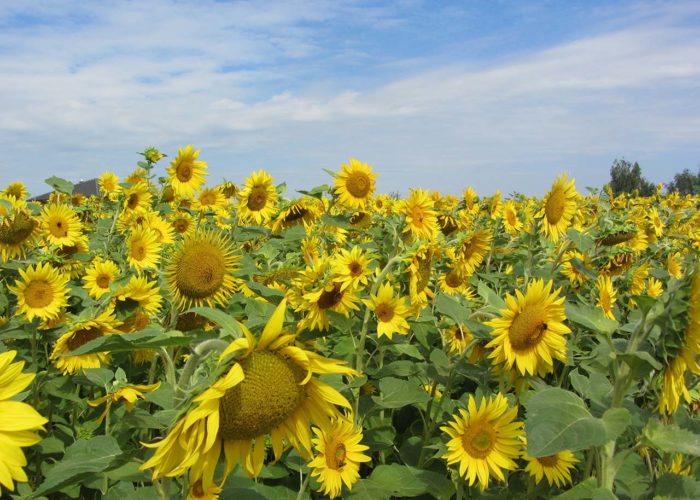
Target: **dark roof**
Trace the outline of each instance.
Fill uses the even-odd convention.
[[[82,181],[74,184],[73,194],[81,194],[87,196],[99,195],[99,188],[97,179],[89,179],[91,180]],[[44,202],[48,200],[51,193],[47,193],[31,198],[30,201]]]

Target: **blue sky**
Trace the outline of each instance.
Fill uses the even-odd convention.
[[[99,2],[47,0],[27,2],[0,2],[0,186],[21,178],[35,195],[47,190],[42,180],[54,174],[76,181],[110,170],[122,176],[131,171],[139,158],[135,153],[152,144],[173,157],[179,146],[194,143],[209,166],[211,184],[224,178],[241,183],[251,171],[263,168],[294,191],[330,181],[321,168],[335,170],[351,156],[369,163],[379,173],[378,190],[406,192],[412,186],[458,194],[469,184],[485,196],[497,190],[542,195],[560,171],[576,176],[578,190],[606,183],[612,161],[620,157],[639,162],[647,179],[666,182],[684,168],[697,169],[700,158],[700,2],[489,1],[295,1],[267,2],[199,1]]]

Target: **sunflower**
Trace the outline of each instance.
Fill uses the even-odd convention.
[[[21,448],[31,446],[41,441],[41,437],[33,431],[43,430],[43,425],[49,421],[39,414],[33,407],[28,404],[15,400],[15,396],[23,391],[33,381],[35,374],[22,372],[24,365],[23,361],[12,362],[18,351],[11,350],[0,354],[0,437],[2,437],[2,453],[0,453],[0,484],[10,491],[14,491],[14,482],[27,482],[28,478],[22,467],[27,466],[27,460]]]
[[[43,233],[48,242],[55,245],[72,245],[82,233],[82,224],[78,219],[74,211],[70,206],[63,204],[50,204],[45,207],[41,216]]]
[[[191,215],[186,212],[173,212],[170,217],[170,224],[175,233],[183,237],[191,236],[195,232],[196,224]]]
[[[23,182],[19,181],[10,182],[2,192],[6,195],[12,197],[17,201],[23,201],[27,198],[28,194],[27,188]]]
[[[410,301],[413,306],[414,312],[417,312],[427,304],[430,298],[434,297],[434,293],[430,288],[430,283],[432,275],[432,265],[433,257],[435,252],[433,248],[428,246],[420,246],[412,256],[408,269],[409,273],[409,287]]]
[[[602,309],[606,318],[614,320],[615,316],[612,308],[616,300],[616,291],[612,283],[612,279],[608,276],[602,275],[596,280],[596,285],[598,289],[598,299],[596,305]]]
[[[174,228],[167,222],[156,212],[147,212],[144,217],[143,225],[151,230],[156,237],[157,244],[164,245],[174,243]]]
[[[588,278],[583,269],[590,269],[587,257],[582,253],[575,250],[564,252],[562,259],[562,263],[560,267],[561,273],[568,278],[571,285],[576,288],[582,286]]]
[[[217,186],[213,188],[206,188],[201,191],[198,196],[194,199],[192,209],[204,212],[211,211],[217,214],[223,215],[227,214],[226,198],[222,192]]]
[[[147,184],[145,182],[139,181],[124,190],[124,201],[123,203],[125,211],[145,211],[149,210],[151,206],[152,196]]]
[[[570,450],[563,450],[552,455],[540,457],[533,457],[524,452],[524,458],[527,462],[525,469],[535,480],[538,485],[545,476],[550,486],[555,485],[561,488],[572,481],[571,472],[578,460]]]
[[[156,449],[155,453],[141,468],[154,468],[153,479],[179,476],[189,471],[190,477],[202,481],[201,488],[204,492],[214,484],[214,475],[222,450],[226,458],[222,476],[217,483],[221,485],[238,462],[250,476],[257,476],[261,471],[265,457],[267,439],[270,443],[276,460],[283,454],[285,440],[303,457],[310,459],[312,443],[310,426],[324,427],[328,419],[340,417],[337,405],[349,409],[350,405],[344,396],[314,375],[330,373],[353,376],[357,373],[340,361],[324,357],[295,345],[295,336],[282,332],[287,300],[282,300],[268,321],[259,339],[255,338],[245,326],[241,325],[244,336],[232,342],[221,355],[220,362],[233,358],[225,374],[207,389],[192,400],[195,406],[176,422],[164,439],[148,446]]]
[[[399,212],[405,216],[405,226],[403,232],[409,233],[412,238],[431,240],[437,238],[439,227],[437,220],[437,215],[433,208],[434,204],[428,193],[420,189],[412,190],[409,198],[401,201],[399,205]]]
[[[156,390],[160,387],[160,382],[148,385],[137,385],[127,384],[116,386],[104,396],[98,398],[94,400],[89,400],[88,404],[93,407],[97,407],[105,403],[105,409],[98,421],[99,424],[107,415],[110,410],[112,405],[119,402],[124,402],[125,407],[127,412],[130,412],[134,407],[137,400],[144,399],[144,393],[152,392]]]
[[[184,148],[180,148],[177,157],[172,161],[171,166],[167,168],[170,183],[177,196],[184,198],[191,198],[195,192],[200,190],[205,181],[204,177],[207,175],[207,164],[203,161],[197,159],[201,150],[195,150],[191,144]]]
[[[341,171],[337,174],[335,182],[335,192],[338,197],[338,202],[347,208],[363,210],[368,204],[370,198],[375,190],[375,180],[377,176],[370,166],[355,159],[351,158],[348,164],[341,164]]]
[[[682,399],[687,403],[691,403],[691,397],[685,383],[685,374],[687,366],[683,357],[676,357],[670,361],[664,370],[659,403],[659,410],[661,414],[673,415],[676,411]]]
[[[192,307],[206,305],[213,308],[216,304],[223,305],[235,291],[235,281],[233,273],[236,269],[238,257],[233,254],[234,250],[230,240],[219,233],[212,231],[205,231],[185,238],[176,249],[166,270],[166,278],[171,292],[178,304],[181,312]]]
[[[672,254],[670,253],[668,254],[666,268],[670,276],[678,279],[682,277],[682,263],[680,254],[681,253],[677,252]]]
[[[115,201],[118,195],[121,190],[119,183],[119,177],[115,173],[111,172],[105,172],[98,178],[98,183],[100,191],[104,197],[108,197],[110,200]]]
[[[297,326],[301,329],[307,328],[325,331],[329,329],[330,325],[326,312],[331,311],[342,314],[346,317],[349,317],[350,311],[359,309],[356,303],[358,299],[354,291],[350,288],[343,289],[341,281],[330,281],[325,285],[303,295],[303,305],[298,309],[308,311],[306,316]]]
[[[369,264],[372,258],[359,247],[355,246],[350,251],[343,249],[339,249],[338,253],[333,257],[332,266],[333,271],[342,284],[341,289],[343,290],[349,287],[356,289],[362,288],[368,284]]]
[[[474,340],[473,334],[467,326],[463,325],[452,325],[451,327],[447,328],[443,331],[445,344],[447,345],[449,353],[460,355],[465,352],[465,351]]]
[[[50,357],[53,365],[64,374],[75,374],[83,369],[92,368],[98,368],[104,363],[108,363],[110,358],[109,353],[105,352],[77,355],[70,355],[70,351],[73,351],[92,340],[115,332],[119,322],[113,314],[113,309],[110,307],[95,318],[80,321],[70,326],[69,330],[56,341]]]
[[[261,170],[252,174],[246,179],[244,188],[239,194],[238,210],[240,219],[245,222],[253,222],[257,224],[263,224],[270,220],[274,215],[277,209],[278,194],[274,184],[273,178],[265,171]]]
[[[50,319],[59,315],[63,307],[67,305],[68,301],[67,277],[46,263],[31,265],[24,269],[19,269],[20,279],[15,282],[14,286],[8,285],[8,289],[17,296],[17,305],[16,314],[25,316],[30,321],[36,318],[43,319]]]
[[[517,235],[523,229],[523,224],[518,217],[518,208],[513,200],[509,200],[504,203],[502,214],[504,227],[511,236]]]
[[[24,258],[29,250],[35,246],[40,232],[39,228],[40,224],[38,220],[29,213],[23,210],[16,210],[14,214],[4,217],[0,222],[0,260],[7,262],[11,260]]]
[[[386,336],[391,339],[393,334],[407,335],[409,330],[409,326],[406,320],[409,310],[403,297],[394,295],[394,289],[390,283],[383,283],[379,288],[376,295],[371,295],[369,300],[365,299],[364,301],[368,308],[373,311],[377,319],[377,337]]]
[[[558,297],[561,288],[552,292],[552,280],[545,284],[542,279],[529,282],[525,296],[518,289],[515,296],[508,294],[505,299],[506,307],[500,311],[501,316],[485,323],[494,329],[492,333],[493,339],[486,346],[494,350],[489,356],[496,363],[505,363],[509,370],[515,365],[521,374],[544,374],[553,372],[553,358],[566,362],[566,342],[564,335],[572,331],[561,322],[565,320],[564,297]]]
[[[474,299],[475,295],[468,282],[463,272],[456,268],[452,268],[441,274],[438,279],[440,290],[449,295],[460,295],[470,299]]]
[[[162,300],[158,283],[155,281],[150,281],[144,276],[132,276],[126,284],[118,287],[114,292],[112,303],[117,314],[119,315],[124,312],[142,312],[148,315],[156,315],[160,309]]]
[[[311,476],[317,477],[320,483],[319,492],[332,498],[339,496],[342,490],[343,483],[349,491],[355,482],[360,479],[359,470],[359,463],[368,462],[372,459],[362,452],[369,450],[368,446],[360,444],[363,438],[362,429],[354,426],[351,422],[341,418],[336,420],[322,428],[314,427],[313,431],[316,436],[312,440],[317,453],[316,457],[307,465],[312,469]]]
[[[656,298],[660,296],[663,292],[663,285],[660,280],[653,277],[650,277],[646,284],[646,292],[649,297]]]
[[[109,260],[104,261],[98,258],[87,270],[83,279],[83,286],[91,297],[97,299],[106,294],[110,291],[110,287],[116,276],[120,273],[117,264]]]
[[[553,184],[551,189],[544,197],[544,205],[540,211],[536,216],[542,219],[542,233],[556,243],[560,238],[566,234],[567,229],[571,226],[572,220],[576,212],[577,200],[577,194],[573,178],[570,182],[566,175],[559,175]]]
[[[470,276],[483,261],[491,246],[492,235],[490,230],[485,229],[475,231],[462,239],[455,248],[449,248],[447,254],[455,261],[455,267],[458,267],[466,276]]]
[[[127,260],[131,268],[135,268],[137,272],[157,267],[160,260],[161,245],[158,243],[156,234],[150,228],[139,226],[131,232],[131,234],[127,240]]]
[[[494,397],[490,397],[488,401],[483,396],[478,409],[474,397],[470,394],[467,410],[459,409],[459,415],[454,415],[454,419],[440,429],[451,437],[447,445],[447,451],[443,457],[451,464],[459,463],[459,475],[468,480],[471,487],[478,478],[481,491],[487,488],[491,474],[501,481],[506,481],[502,469],[514,470],[518,467],[514,461],[521,454],[521,439],[524,438],[523,423],[515,420],[518,411],[517,406],[509,409],[508,400],[500,393]]]

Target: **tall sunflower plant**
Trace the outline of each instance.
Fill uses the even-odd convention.
[[[0,495],[4,498],[236,498],[246,494],[268,498],[551,498],[666,498],[700,496],[699,384],[700,326],[700,198],[658,191],[648,198],[598,188],[579,193],[573,178],[562,173],[541,196],[481,194],[469,186],[458,196],[417,188],[402,194],[378,194],[378,174],[371,165],[353,157],[319,179],[319,186],[289,194],[273,173],[263,170],[220,184],[208,183],[207,154],[189,144],[167,155],[150,146],[127,176],[108,171],[99,176],[97,196],[75,194],[73,184],[56,176],[46,180],[53,190],[45,202],[30,201],[23,182],[12,182],[0,192],[0,463]]]

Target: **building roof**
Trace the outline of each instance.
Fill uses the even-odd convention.
[[[73,194],[81,194],[87,196],[99,195],[99,190],[98,181],[95,177],[95,179],[91,179],[74,184]],[[47,193],[30,198],[30,201],[44,202],[48,200],[51,193]]]

